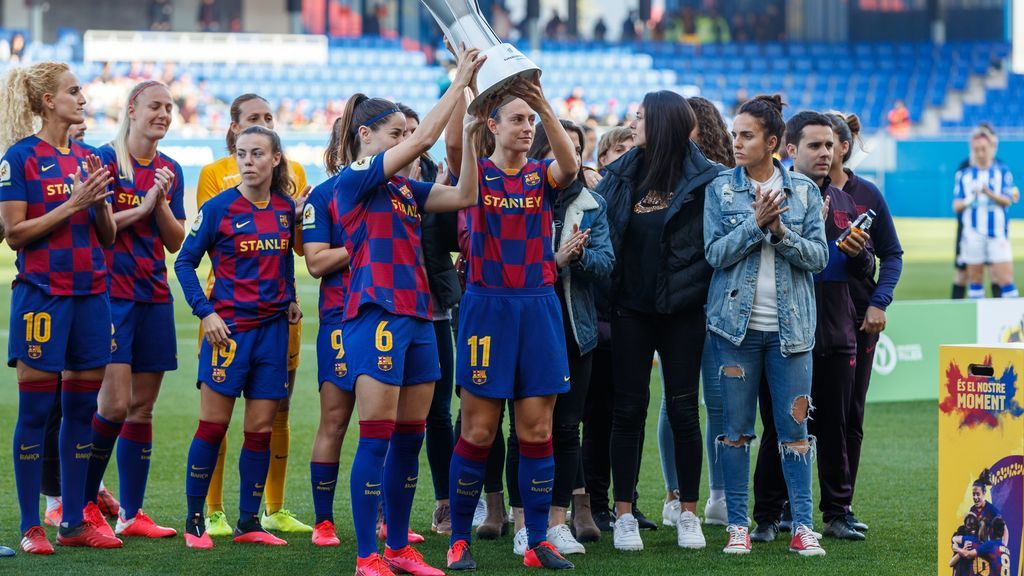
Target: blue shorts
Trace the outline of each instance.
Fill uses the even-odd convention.
[[[255,329],[230,335],[229,344],[214,349],[205,338],[200,347],[198,378],[197,384],[203,383],[221,395],[236,398],[243,394],[250,399],[282,399],[287,397],[289,324],[286,315],[282,316]]]
[[[342,340],[342,323],[322,323],[319,327],[317,342],[318,380],[318,387],[324,383],[329,382],[348,392],[353,389],[348,377],[349,371],[345,350]]]
[[[377,305],[366,305],[360,309],[357,317],[343,322],[345,356],[347,360],[348,378],[341,387],[348,391],[353,391],[358,377],[365,374],[383,383],[399,386],[435,382],[441,377],[435,330],[431,321],[409,316],[393,315]]]
[[[111,363],[130,364],[133,373],[173,371],[177,369],[176,341],[173,303],[148,303],[116,298],[112,298],[110,302],[113,331],[111,351]]]
[[[55,374],[64,370],[83,371],[104,367],[111,362],[111,340],[110,302],[107,293],[83,296],[51,296],[36,286],[20,282],[13,287],[11,303],[8,363],[13,368],[19,360],[34,369]]]
[[[458,337],[456,348],[456,384],[475,395],[490,398],[513,399],[561,394],[569,391],[570,382],[561,307],[556,294],[551,287],[536,289],[500,289],[482,288],[470,285],[460,302]]]

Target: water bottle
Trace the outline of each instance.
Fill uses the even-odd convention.
[[[856,229],[862,232],[867,232],[872,225],[874,220],[877,216],[874,210],[869,209],[864,213],[858,216],[849,228],[842,232],[835,242],[837,246],[841,246],[842,242],[850,235],[853,229]]]

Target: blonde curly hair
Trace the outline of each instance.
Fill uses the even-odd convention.
[[[58,62],[42,62],[26,67],[12,68],[3,80],[0,90],[0,154],[4,153],[16,142],[36,132],[37,128],[34,118],[43,116],[43,94],[54,94],[58,91],[60,76],[71,70],[67,64]]]

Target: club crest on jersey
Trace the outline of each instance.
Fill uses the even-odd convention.
[[[525,184],[528,186],[533,186],[537,185],[540,181],[540,177],[539,173],[535,171],[530,173],[525,176]]]
[[[191,227],[191,234],[194,235],[199,231],[203,222],[204,213],[201,211],[199,211],[194,222]]]
[[[11,177],[11,173],[10,166],[8,161],[4,160],[5,161],[0,162],[0,182],[8,182]]]
[[[42,349],[41,345],[35,344],[30,344],[27,351],[28,357],[35,360],[40,359],[42,355]]]
[[[400,189],[400,191],[404,197],[410,200],[414,198],[411,190],[407,184],[403,184]]]
[[[837,209],[833,211],[833,215],[834,221],[836,225],[839,229],[845,229],[849,227],[849,222],[848,213],[842,210]]]
[[[342,377],[346,376],[348,371],[347,368],[347,363],[343,362],[336,362],[335,365],[335,373],[337,377]]]
[[[315,214],[315,206],[311,204],[307,204],[304,208],[303,213],[303,218],[302,223],[304,229],[310,229],[314,227],[316,215]]]
[[[223,368],[213,368],[212,373],[212,378],[215,382],[219,383],[223,383],[226,379],[226,370]]]
[[[487,379],[486,370],[472,370],[472,382],[477,385],[482,385],[486,383]]]
[[[378,369],[384,372],[387,372],[391,370],[393,366],[392,357],[390,356],[378,356]]]
[[[281,226],[282,229],[288,229],[289,227],[289,220],[287,214],[279,214],[279,222]]]

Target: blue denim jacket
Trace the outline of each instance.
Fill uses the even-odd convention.
[[[611,274],[614,263],[614,255],[609,235],[609,227],[606,215],[606,203],[602,197],[584,188],[568,207],[560,238],[555,239],[555,251],[569,238],[574,226],[581,230],[590,229],[590,242],[579,261],[559,271],[559,281],[564,292],[572,334],[582,355],[596,348],[598,342],[597,311],[595,300],[596,284],[607,279]]]
[[[706,309],[708,328],[738,346],[746,335],[759,273],[760,250],[767,233],[757,227],[753,214],[754,188],[744,170],[739,167],[720,173],[707,189],[704,217],[704,238],[706,258],[714,269]],[[789,209],[780,216],[788,231],[781,241],[771,240],[776,252],[775,262],[780,341],[783,356],[813,350],[816,316],[813,275],[824,269],[829,258],[821,212],[823,203],[820,191],[813,181],[801,174],[785,170],[776,159],[775,166],[781,171]]]

